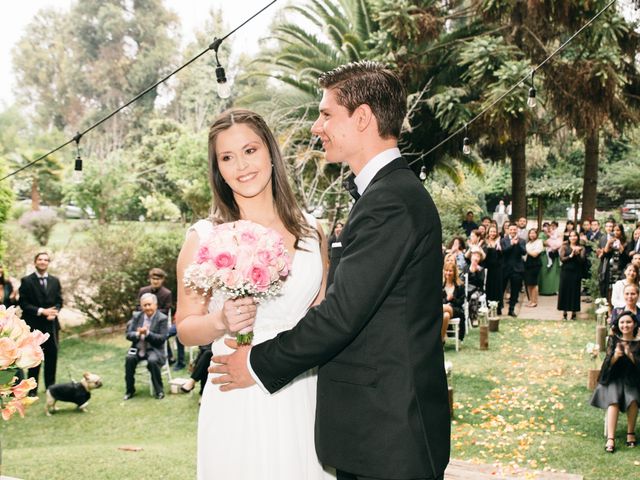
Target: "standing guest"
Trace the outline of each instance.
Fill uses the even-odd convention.
[[[330,236],[329,237],[328,243],[329,249],[335,243],[340,240],[339,239],[344,226],[343,222],[338,221],[335,225]]]
[[[498,229],[496,225],[491,225],[488,230],[485,242],[485,259],[483,264],[487,271],[486,278],[486,295],[487,301],[498,301],[498,310],[501,312],[503,305],[503,265],[502,250],[498,233]]]
[[[506,208],[503,200],[499,200],[498,204],[495,209],[495,213],[501,214],[505,214],[506,212]]]
[[[582,235],[588,236],[587,235],[591,228],[591,221],[588,219],[584,219],[586,220],[583,220],[580,226],[579,233]]]
[[[565,228],[563,234],[563,243],[568,243],[569,238],[569,234],[573,231],[576,231],[575,224],[572,220],[568,220],[565,225]]]
[[[538,282],[539,274],[542,264],[541,255],[544,249],[542,240],[538,238],[537,229],[530,229],[528,233],[528,240],[526,244],[526,255],[524,277],[525,285],[527,289],[529,300],[528,307],[536,307],[538,299]]]
[[[600,224],[598,220],[594,219],[590,222],[591,229],[586,232],[588,240],[594,242],[598,242],[599,246],[600,239],[604,234],[600,229]]]
[[[638,302],[640,289],[636,283],[630,283],[625,286],[623,291],[624,305],[620,307],[616,307],[612,308],[609,324],[612,326],[617,320],[623,312],[628,311],[632,312],[637,318],[640,313],[640,309],[638,306]]]
[[[487,232],[487,228],[482,224],[480,224],[477,229],[476,231],[477,231],[480,237],[484,239],[484,236],[485,238]]]
[[[630,262],[625,268],[624,273],[624,278],[617,281],[613,284],[610,304],[613,308],[618,307],[622,307],[625,305],[624,292],[625,287],[630,284],[638,284],[639,271],[637,267]]]
[[[612,327],[612,334],[608,338],[606,354],[600,372],[597,386],[590,402],[592,406],[607,410],[607,438],[605,449],[607,453],[615,453],[615,433],[619,412],[627,412],[627,424],[626,447],[635,447],[637,443],[635,431],[640,397],[640,342],[636,339],[638,332],[638,321],[637,316],[630,312],[623,312]]]
[[[23,278],[19,290],[19,304],[23,312],[23,318],[29,327],[49,334],[49,338],[42,345],[44,356],[44,375],[45,389],[56,383],[56,374],[58,350],[58,336],[60,328],[58,315],[63,303],[60,283],[57,277],[51,275],[47,272],[50,262],[49,254],[45,252],[38,252],[34,258],[35,272]],[[39,383],[40,364],[28,370],[28,377],[32,377]],[[38,387],[36,386],[28,395],[36,396]]]
[[[502,224],[501,238],[504,238],[509,236],[509,228],[511,224],[512,223],[508,220],[507,220]]]
[[[567,321],[567,312],[571,311],[571,320],[576,320],[576,313],[580,311],[580,305],[581,283],[583,268],[583,264],[585,257],[584,247],[579,244],[579,235],[573,230],[569,232],[568,243],[561,248],[560,253],[560,260],[562,261],[557,309],[563,311],[563,319]]]
[[[639,270],[640,272],[640,253],[635,253],[632,257],[630,263],[636,266]]]
[[[503,282],[503,295],[508,283],[510,287],[510,295],[508,315],[516,318],[515,308],[522,285],[524,270],[524,263],[522,258],[526,253],[526,242],[518,237],[518,228],[516,224],[510,225],[508,235],[501,240],[501,244],[503,255],[503,271],[504,275]]]
[[[466,213],[466,217],[465,220],[463,220],[461,224],[461,228],[464,230],[467,237],[470,235],[471,231],[477,229],[478,227],[474,220],[474,214],[471,210]]]
[[[518,228],[518,237],[527,242],[528,240],[527,221],[526,217],[519,217],[516,223]]]
[[[1,302],[6,308],[17,304],[17,291],[12,284],[11,279],[5,276],[4,266],[0,263],[0,295],[2,295]]]
[[[548,224],[546,235],[541,235],[545,249],[542,258],[542,266],[540,271],[539,284],[539,291],[540,295],[556,295],[559,289],[560,275],[560,270],[559,251],[563,243],[562,238],[558,231],[558,224],[555,220]]]
[[[615,282],[623,277],[624,273],[624,268],[628,262],[624,253],[626,245],[626,236],[622,225],[614,224],[612,228],[612,232],[608,237],[602,249],[601,264],[601,270],[599,273],[606,288],[606,297],[608,298],[610,294],[610,289]]]
[[[442,342],[445,342],[446,336],[446,332],[449,322],[453,318],[460,318],[459,331],[460,341],[464,340],[466,329],[465,323],[466,319],[463,308],[465,299],[465,287],[461,279],[458,271],[456,261],[445,261],[443,268],[442,302],[443,308]]]
[[[164,399],[164,393],[161,370],[166,360],[164,350],[164,345],[166,341],[168,316],[158,310],[158,299],[153,293],[144,293],[140,299],[141,311],[134,313],[126,332],[126,338],[131,342],[131,346],[126,357],[125,366],[125,374],[126,392],[124,396],[125,401],[131,399],[135,394],[135,372],[137,364],[143,360],[147,360],[147,368],[151,376],[154,394],[156,399]]]
[[[476,325],[477,323],[478,312],[480,305],[482,296],[485,295],[486,269],[479,264],[484,258],[484,251],[475,251],[471,254],[470,263],[466,270],[467,280],[467,289],[468,313],[471,324]]]
[[[610,251],[605,253],[604,249],[609,242],[613,237],[613,228],[615,223],[612,219],[608,219],[605,223],[604,230],[600,234],[598,241],[598,247],[596,251],[597,256],[600,260],[598,268],[598,280],[600,297],[609,298],[610,294],[609,288],[610,264],[609,262],[611,255]],[[593,228],[593,221],[592,223],[592,230]]]
[[[492,222],[492,219],[488,216],[483,216],[481,219],[481,225],[484,226],[485,230],[485,234],[489,227]]]
[[[630,261],[635,254],[640,252],[640,228],[636,228],[633,232],[632,239],[627,244],[625,248],[624,254],[626,258]]]
[[[138,295],[138,301],[146,293],[151,293],[155,295],[157,299],[158,310],[168,317],[173,309],[173,296],[171,290],[164,286],[165,281],[167,276],[165,271],[159,268],[152,268],[149,272],[149,279],[150,285],[140,288]],[[178,340],[175,322],[175,316],[173,316],[172,321],[167,333],[167,340],[175,336],[177,352],[177,359],[173,369],[177,371],[185,368],[185,362],[184,358],[185,352],[184,345]],[[169,341],[166,346],[170,364],[174,364],[173,354]],[[140,306],[138,306],[137,310],[140,310]]]

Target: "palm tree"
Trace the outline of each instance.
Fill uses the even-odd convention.
[[[35,211],[40,210],[41,196],[41,186],[50,182],[59,182],[61,178],[63,168],[58,158],[54,155],[49,155],[26,169],[20,174],[23,178],[27,178],[30,183],[31,208]],[[46,152],[26,149],[17,149],[14,153],[10,154],[9,159],[13,168],[18,169],[23,167],[42,156]]]

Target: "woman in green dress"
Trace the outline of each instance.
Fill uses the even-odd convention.
[[[560,274],[560,269],[559,250],[562,245],[562,237],[558,232],[558,223],[554,221],[549,224],[543,224],[543,231],[541,238],[545,247],[545,251],[540,255],[542,260],[542,265],[539,276],[539,295],[555,295],[559,292]]]

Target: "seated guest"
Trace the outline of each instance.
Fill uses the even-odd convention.
[[[208,367],[209,367],[212,355],[211,344],[203,346],[200,346],[198,355],[194,362],[192,374],[185,384],[180,388],[183,392],[188,393],[192,391],[195,386],[196,382],[200,382],[200,388],[199,392],[201,396],[208,377]]]
[[[145,293],[151,293],[157,296],[158,302],[158,310],[162,313],[168,316],[173,308],[173,300],[171,290],[164,286],[166,275],[165,271],[159,268],[152,268],[149,272],[149,279],[150,285],[143,287],[139,290],[138,299]],[[185,367],[184,358],[184,347],[180,342],[177,336],[177,332],[174,319],[172,317],[172,323],[169,327],[167,338],[175,337],[177,352],[177,360],[174,366],[174,370],[180,370]],[[174,363],[173,354],[170,343],[167,343],[168,355],[170,364]]]
[[[446,337],[446,332],[450,319],[455,318],[460,318],[460,340],[463,341],[466,332],[465,325],[465,317],[463,307],[465,299],[465,289],[458,272],[457,264],[448,257],[445,261],[443,269],[443,286],[442,291],[443,313],[443,327],[441,332],[443,343]]]
[[[526,244],[526,254],[524,276],[524,280],[528,295],[529,300],[528,307],[536,307],[538,299],[538,279],[542,264],[541,255],[544,249],[544,246],[541,239],[538,239],[537,229],[530,229],[528,233],[528,240]]]
[[[598,383],[591,400],[592,406],[607,410],[607,439],[605,447],[605,451],[609,453],[615,453],[615,433],[619,412],[627,412],[627,425],[626,446],[635,448],[637,440],[635,433],[635,429],[640,398],[640,343],[637,339],[638,329],[638,318],[631,312],[623,312],[611,329],[613,334],[608,337],[606,355],[599,374]]]
[[[166,340],[168,317],[158,310],[157,297],[150,293],[144,293],[140,299],[140,306],[142,311],[134,313],[127,329],[126,336],[127,340],[132,341],[131,346],[126,357],[125,368],[126,393],[123,400],[128,400],[135,395],[135,372],[137,364],[142,360],[147,360],[147,368],[150,373],[156,400],[164,398],[163,385],[161,375],[161,368],[166,362],[164,349]]]
[[[485,294],[485,286],[486,270],[479,263],[484,259],[484,252],[480,251],[474,251],[471,255],[470,260],[470,264],[467,268],[466,273],[468,280],[467,295],[469,319],[474,326],[477,322],[478,311],[481,301]]]
[[[484,244],[484,239],[479,229],[475,229],[470,233],[465,254],[465,258],[470,261],[472,253],[476,252],[481,255],[481,261],[485,259]]]
[[[636,283],[626,284],[623,290],[624,305],[620,307],[614,307],[612,310],[610,320],[609,319],[610,325],[613,325],[624,311],[630,311],[638,317],[640,313],[638,306],[638,301],[640,289]]]
[[[624,274],[624,278],[617,281],[613,284],[611,298],[610,302],[612,307],[624,307],[625,302],[623,294],[625,286],[629,284],[638,284],[638,268],[630,263],[625,267]]]
[[[457,265],[457,269],[461,275],[463,270],[466,266],[466,261],[464,253],[466,249],[465,241],[461,236],[457,236],[452,239],[446,252],[447,256],[452,256],[455,260]]]

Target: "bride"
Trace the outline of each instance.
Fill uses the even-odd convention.
[[[209,130],[209,161],[214,207],[212,217],[197,222],[189,229],[178,259],[178,305],[176,318],[179,338],[186,345],[204,345],[212,343],[213,355],[231,353],[232,337],[240,330],[254,328],[254,345],[274,337],[281,331],[291,329],[308,309],[323,300],[326,275],[325,238],[314,218],[302,213],[287,182],[284,164],[274,136],[262,118],[251,111],[235,109],[220,114]],[[261,480],[317,480],[335,478],[324,471],[316,456],[313,436],[316,398],[316,378],[314,372],[306,372],[276,394],[271,395],[257,386],[224,394],[208,381],[203,393],[198,422],[198,479]],[[219,292],[205,299],[183,285],[184,271],[195,258],[200,241],[208,236],[215,224],[240,220],[249,220],[277,231],[283,238],[292,262],[291,270],[279,295],[263,301],[257,306],[251,298],[228,299]]]

